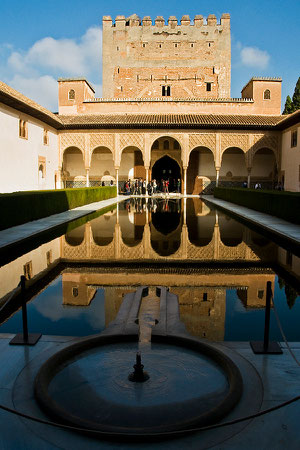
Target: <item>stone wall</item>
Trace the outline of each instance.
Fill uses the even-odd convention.
[[[109,16],[103,16],[103,96],[110,98],[146,97],[151,98],[163,96],[162,87],[170,87],[170,97],[187,97],[230,98],[230,75],[231,59],[230,36],[230,14],[223,14],[218,24],[215,15],[209,15],[205,24],[202,16],[196,16],[192,24],[188,16],[183,16],[179,24],[175,16],[170,17],[167,25],[162,17],[157,17],[153,26],[151,18],[146,17],[141,21],[135,14],[128,19],[123,16],[117,16],[114,24]]]

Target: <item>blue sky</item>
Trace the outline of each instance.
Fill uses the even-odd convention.
[[[237,0],[211,0],[207,3],[187,0],[183,3],[166,0],[146,2],[128,0],[124,3],[118,0],[111,2],[100,0],[0,0],[0,15],[1,19],[0,38],[0,79],[26,95],[52,110],[57,111],[57,77],[85,76],[96,88],[96,95],[101,96],[102,73],[101,54],[101,24],[103,15],[110,15],[114,19],[117,14],[128,16],[135,13],[142,17],[149,14],[153,19],[160,14],[167,20],[170,15],[175,15],[179,20],[183,14],[189,14],[191,19],[197,14],[202,14],[205,18],[209,14],[215,14],[219,22],[222,12],[231,13],[232,69],[231,97],[240,97],[240,90],[252,76],[266,76],[283,77],[282,91],[283,105],[287,94],[292,95],[297,80],[300,75],[300,0],[250,0],[242,2]]]

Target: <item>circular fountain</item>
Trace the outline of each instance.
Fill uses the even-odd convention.
[[[100,335],[80,340],[55,354],[42,365],[35,379],[35,397],[44,411],[57,421],[94,432],[114,436],[152,436],[158,433],[168,434],[180,430],[188,430],[218,422],[231,411],[240,400],[243,389],[242,377],[236,364],[224,353],[212,346],[192,338],[172,335],[167,336],[159,335],[152,336],[151,347],[147,347],[142,351],[143,363],[141,365],[141,356],[138,352],[138,335]],[[136,357],[133,373],[131,367]],[[142,370],[144,364],[147,371]]]

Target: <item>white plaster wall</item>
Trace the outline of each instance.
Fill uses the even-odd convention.
[[[98,153],[94,152],[91,159],[90,176],[101,178],[107,170],[109,172],[110,176],[115,177],[115,170],[114,166],[112,153]]]
[[[134,167],[134,152],[129,153],[123,152],[122,154],[120,166],[119,175],[119,179],[129,179],[129,173]]]
[[[7,192],[42,189],[55,189],[55,172],[58,167],[58,142],[56,130],[52,128],[40,121],[6,106],[0,103],[0,192],[4,193]],[[38,163],[39,156],[46,158],[46,171],[45,178],[39,184]],[[28,139],[19,138],[19,119],[28,121]],[[43,145],[43,131],[45,127],[48,131],[49,141],[49,145]]]
[[[247,177],[247,171],[245,162],[245,158],[244,154],[228,154],[224,153],[222,159],[220,172],[220,176],[225,177],[227,172],[232,172],[232,176],[235,177]]]
[[[199,155],[199,159],[198,174],[200,176],[210,177],[214,177],[215,179],[216,173],[213,155],[211,154],[204,154],[200,153]]]
[[[256,154],[253,159],[253,163],[251,173],[251,177],[269,177],[272,172],[273,172],[275,163],[275,156],[272,154]]]
[[[282,135],[282,146],[281,167],[281,171],[285,171],[285,179],[284,186],[285,190],[291,191],[298,192],[300,191],[300,183],[299,179],[300,177],[299,173],[300,167],[300,126],[284,131]],[[297,147],[291,147],[291,132],[297,130]]]
[[[85,177],[86,176],[86,172],[82,153],[81,152],[75,153],[68,153],[67,149],[64,155],[64,170],[68,172],[71,177],[81,176]]]
[[[47,260],[46,253],[51,250],[52,252],[52,264],[60,258],[60,237],[53,240],[28,253],[5,265],[0,268],[0,299],[17,287],[20,280],[20,276],[24,274],[24,265],[32,260],[32,267],[33,277],[39,274],[39,273],[47,268]]]

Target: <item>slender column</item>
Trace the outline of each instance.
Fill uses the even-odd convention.
[[[90,183],[89,185],[89,168],[86,168],[86,187],[89,187]]]
[[[183,211],[184,225],[186,225],[186,198],[184,198],[183,201]]]
[[[183,176],[184,180],[183,178],[184,184],[184,196],[188,195],[187,194],[187,168],[184,167],[183,169],[184,171],[184,178]]]
[[[251,167],[249,167],[247,168],[248,172],[247,187],[250,188],[251,178]]]
[[[119,203],[117,203],[117,216],[116,223],[119,224]]]
[[[219,176],[220,168],[216,168],[216,187],[218,187],[219,183]]]
[[[116,176],[116,180],[117,192],[117,196],[119,193],[119,167],[117,167],[116,169],[115,167]]]
[[[216,210],[215,215],[215,225],[218,225],[219,224],[219,220],[218,213]]]
[[[146,174],[146,196],[147,194],[147,189],[149,177],[149,167],[147,166],[145,166]]]

